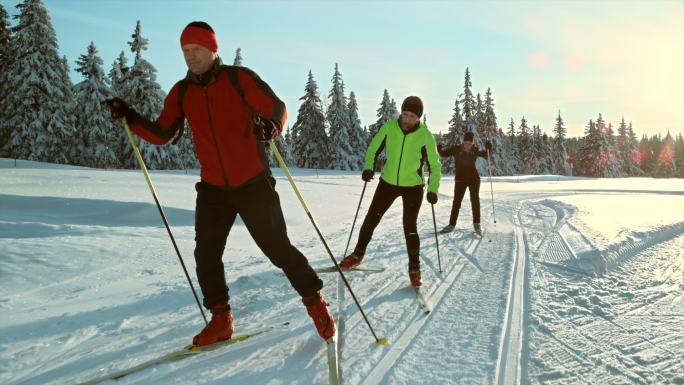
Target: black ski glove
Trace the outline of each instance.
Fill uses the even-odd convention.
[[[435,204],[437,203],[438,199],[438,197],[436,193],[432,192],[428,192],[426,198],[429,203],[434,205]]]
[[[253,129],[254,134],[258,140],[266,142],[274,139],[278,132],[278,128],[275,122],[271,120],[265,119],[258,115],[255,115]]]
[[[125,117],[128,123],[132,123],[136,119],[138,115],[126,102],[116,96],[115,98],[110,99],[106,100],[105,103],[109,109],[111,114],[112,120],[119,120]]]
[[[492,142],[488,140],[485,143],[485,147],[488,151],[492,152],[491,151],[493,147]]]
[[[364,170],[362,173],[362,180],[365,182],[369,182],[374,176],[374,171],[372,170]]]

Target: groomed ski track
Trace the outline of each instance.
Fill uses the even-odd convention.
[[[493,381],[505,308],[508,297],[511,263],[517,252],[513,231],[492,242],[490,236],[501,237],[501,232],[488,223],[484,239],[475,235],[467,228],[439,237],[442,271],[439,275],[431,213],[427,204],[420,210],[419,231],[421,238],[421,259],[425,294],[432,307],[431,313],[425,314],[418,302],[414,291],[409,286],[404,238],[387,231],[388,223],[401,223],[401,203],[396,202],[383,219],[375,233],[366,255],[365,263],[376,265],[381,264],[387,269],[385,273],[362,276],[358,273],[346,275],[378,335],[389,339],[389,345],[383,347],[375,344],[368,328],[349,295],[338,280],[337,297],[341,336],[339,345],[342,376],[342,383],[372,385],[386,384],[461,383],[484,377],[487,383]],[[475,346],[461,347],[463,340],[444,338],[433,341],[434,330],[446,328],[442,335],[460,335],[452,329],[461,329],[465,340],[473,340],[473,334],[480,335]],[[427,357],[439,369],[424,373],[407,374],[412,360],[421,360]],[[478,258],[480,248],[495,248],[501,257],[494,260]],[[501,229],[512,228],[509,218],[496,224]],[[463,223],[472,223],[468,206],[462,216]],[[514,207],[502,211],[502,215],[509,215],[514,211]],[[520,325],[516,324],[516,330],[509,335],[520,335]],[[492,206],[483,202],[483,214]],[[358,228],[351,240],[356,241]]]
[[[636,190],[625,180],[621,189],[613,189],[614,180],[559,183],[519,184],[505,178],[496,185],[496,225],[492,221],[488,188],[481,190],[483,239],[472,234],[470,202],[465,197],[456,232],[438,236],[443,273],[439,273],[430,205],[424,203],[418,220],[424,288],[433,310],[426,316],[409,284],[405,243],[401,226],[402,204],[398,199],[377,228],[363,263],[385,269],[376,273],[356,272],[346,275],[378,336],[389,339],[389,346],[378,345],[336,273],[322,274],[324,297],[338,318],[340,382],[346,385],[381,384],[617,384],[684,383],[681,329],[684,299],[681,277],[684,255],[684,223],[680,219],[640,228],[628,224],[618,238],[605,238],[585,225],[595,223],[582,209],[582,201],[619,198],[627,208],[658,195],[675,204],[684,191],[649,183],[650,189]],[[142,177],[130,171],[60,170],[45,189],[38,188],[46,173],[25,168],[15,175],[1,199],[6,208],[5,239],[10,254],[2,266],[11,272],[4,285],[8,297],[0,305],[11,318],[4,318],[1,382],[14,385],[78,383],[134,365],[183,346],[203,325],[159,223],[158,212],[147,196],[132,194],[119,202],[119,194],[132,188],[147,192]],[[143,371],[118,381],[122,384],[202,384],[328,384],[325,343],[318,337],[295,292],[259,250],[242,224],[237,220],[225,258],[237,333],[291,320],[291,329],[267,333],[234,346]],[[361,187],[358,176],[300,176],[295,178],[337,259],[342,257]],[[191,264],[194,241],[192,176],[154,173],[180,245]],[[292,241],[316,267],[330,266],[330,260],[283,176],[276,176]],[[438,229],[446,224],[452,196],[446,192],[435,207]],[[354,245],[375,186],[368,186],[350,248]],[[23,285],[20,280],[36,274],[52,278],[39,287]],[[441,192],[451,191],[454,183],[446,176]],[[21,195],[22,186],[31,186],[36,197]],[[104,227],[95,225],[105,215],[109,220]],[[320,196],[336,198],[334,206]]]

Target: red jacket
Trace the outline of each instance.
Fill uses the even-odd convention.
[[[253,132],[253,113],[258,113],[262,118],[272,120],[281,132],[287,116],[285,105],[259,76],[248,68],[222,65],[218,59],[213,68],[208,73],[198,76],[189,72],[186,78],[175,84],[164,101],[164,107],[156,122],[151,122],[141,117],[136,117],[130,124],[130,128],[145,140],[158,145],[167,143],[178,135],[186,118],[193,133],[197,156],[201,166],[201,178],[204,182],[227,189],[235,189],[254,181],[262,179],[271,175],[263,142],[258,141]],[[184,93],[182,90],[184,81],[187,85]],[[183,101],[179,100],[179,93],[183,93]]]

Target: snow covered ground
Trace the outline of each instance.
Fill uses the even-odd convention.
[[[485,236],[482,240],[472,235],[470,205],[466,196],[456,232],[439,237],[440,261],[437,256],[430,206],[425,202],[418,220],[425,287],[434,310],[424,315],[408,282],[405,246],[401,228],[401,204],[398,200],[379,225],[363,264],[387,269],[379,273],[350,272],[347,277],[378,336],[389,338],[389,346],[378,346],[348,292],[343,291],[338,274],[323,274],[325,297],[341,320],[339,342],[342,383],[347,384],[587,384],[684,384],[684,180],[594,179],[523,176],[494,178],[494,211],[487,177],[480,192]],[[184,346],[204,324],[141,172],[85,169],[18,161],[0,159],[0,384],[75,384],[124,369]],[[260,252],[239,220],[230,234],[225,259],[237,334],[286,321],[290,323],[236,345],[146,370],[115,382],[126,384],[326,384],[328,379],[325,349],[299,299],[284,277]],[[336,258],[342,257],[363,183],[356,173],[294,169],[296,181]],[[194,186],[198,173],[156,172],[151,174],[182,254],[194,281]],[[291,240],[317,268],[332,264],[282,172],[275,172]],[[447,223],[453,192],[453,177],[445,176],[435,208],[439,228]],[[377,183],[372,181],[361,204],[361,221]]]

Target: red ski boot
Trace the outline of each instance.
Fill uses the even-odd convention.
[[[363,255],[358,255],[354,253],[350,254],[350,255],[345,257],[339,264],[339,266],[343,269],[350,269],[358,266],[362,263]]]
[[[326,304],[318,292],[314,295],[309,297],[302,297],[302,301],[306,306],[308,313],[313,320],[319,335],[325,340],[327,340],[335,334],[336,328],[334,319],[329,313]]]
[[[198,346],[209,345],[221,341],[230,339],[233,333],[232,316],[231,310],[229,305],[225,304],[225,305],[216,306],[211,308],[212,316],[211,320],[200,333],[193,338],[193,344]]]
[[[416,270],[414,271],[409,271],[409,276],[411,284],[414,287],[418,287],[422,285],[423,283],[420,270]]]

